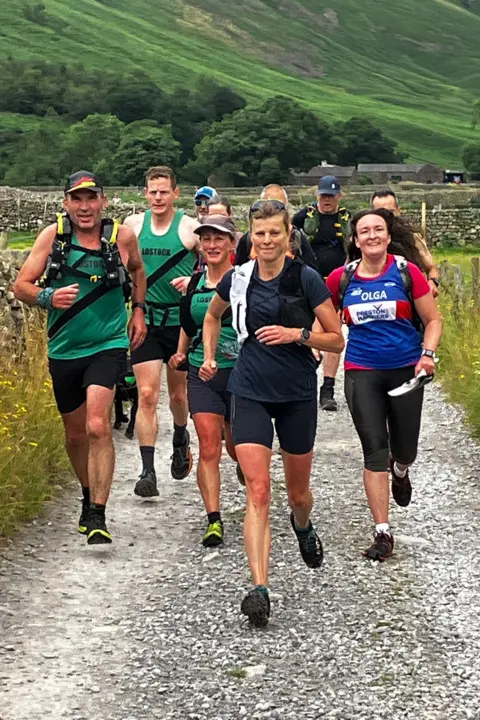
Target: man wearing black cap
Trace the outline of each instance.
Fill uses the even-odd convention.
[[[88,544],[111,543],[111,536],[106,527],[105,510],[113,478],[114,456],[110,419],[116,384],[126,367],[126,357],[128,346],[133,350],[141,345],[146,335],[145,306],[146,279],[136,237],[130,228],[101,218],[108,203],[102,186],[95,174],[85,171],[80,171],[70,176],[65,187],[64,214],[58,216],[57,221],[40,232],[14,284],[15,296],[24,303],[48,309],[48,354],[55,398],[64,423],[67,453],[83,490],[83,505],[78,528],[79,532],[86,535]],[[127,328],[126,296],[129,286],[127,270],[133,280],[132,301],[133,312]],[[37,283],[42,278],[42,287]]]
[[[346,209],[339,206],[342,195],[339,180],[333,176],[325,176],[319,180],[317,192],[317,202],[297,212],[291,221],[294,226],[304,231],[316,256],[317,264],[320,273],[325,278],[335,269],[345,264],[346,258],[346,242],[348,238],[350,214]],[[320,405],[325,411],[337,411],[337,403],[334,396],[334,384],[340,361],[340,355],[331,353],[324,353],[324,381],[320,391]]]

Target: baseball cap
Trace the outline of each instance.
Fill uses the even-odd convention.
[[[341,189],[340,184],[338,180],[335,176],[325,176],[321,178],[318,184],[317,195],[330,195],[335,196],[341,193]]]
[[[218,195],[215,189],[209,186],[201,186],[196,192],[194,197],[194,201],[199,201],[200,204],[202,201],[214,199],[218,198]]]
[[[65,194],[78,190],[85,189],[100,193],[103,193],[103,186],[95,174],[88,171],[80,170],[80,171],[73,173],[67,180],[64,190]]]
[[[204,218],[202,223],[194,231],[195,233],[200,235],[204,229],[212,229],[220,232],[229,234],[234,240],[236,232],[235,226],[231,218],[219,215],[209,215]]]

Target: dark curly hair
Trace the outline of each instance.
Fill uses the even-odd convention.
[[[388,253],[403,256],[406,260],[415,264],[425,273],[427,269],[425,267],[415,242],[414,232],[408,221],[400,217],[396,216],[389,210],[382,208],[377,209],[369,209],[363,210],[355,214],[351,221],[351,236],[348,244],[347,251],[348,260],[350,261],[361,258],[361,252],[355,243],[357,223],[364,217],[370,215],[376,215],[380,217],[385,221],[388,232],[391,238],[391,242],[388,247]]]

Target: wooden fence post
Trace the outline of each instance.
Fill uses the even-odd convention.
[[[474,307],[478,308],[479,303],[480,287],[480,257],[473,257],[471,261],[472,265],[472,296]]]

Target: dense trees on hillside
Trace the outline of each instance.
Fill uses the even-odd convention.
[[[100,174],[106,184],[141,184],[145,168],[153,164],[168,164],[174,167],[182,180],[203,184],[212,173],[220,184],[246,185],[288,181],[292,170],[304,171],[325,159],[342,164],[397,161],[404,158],[396,151],[396,143],[365,119],[354,118],[333,126],[291,99],[283,96],[270,98],[261,104],[247,106],[244,99],[232,90],[204,78],[194,89],[179,89],[168,95],[144,73],[137,71],[127,76],[86,69],[80,65],[22,62],[10,58],[0,64],[0,110],[44,118],[32,129],[22,131],[22,122],[14,129],[0,129],[0,182],[13,185],[58,184],[69,173],[79,168],[92,169]]]

